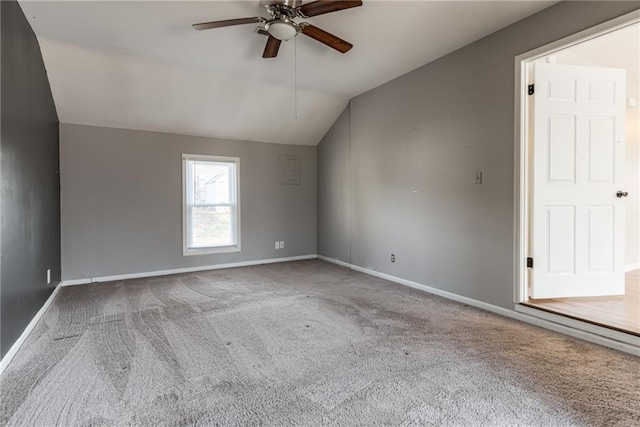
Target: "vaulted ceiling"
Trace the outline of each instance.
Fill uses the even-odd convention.
[[[246,25],[195,32],[190,24],[206,21],[267,15],[259,0],[243,1],[20,1],[21,5],[39,39],[61,122],[265,142],[313,145],[318,143],[352,97],[369,90],[555,3],[548,1],[386,1],[364,0],[364,6],[306,19],[311,23],[353,43],[354,49],[343,55],[303,35],[282,43],[277,59],[261,59],[267,37],[253,32],[257,25]]]

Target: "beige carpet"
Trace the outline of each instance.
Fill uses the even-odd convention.
[[[0,379],[0,424],[24,426],[129,425],[409,425],[640,425],[640,359],[316,260],[297,262],[63,288],[53,304]]]

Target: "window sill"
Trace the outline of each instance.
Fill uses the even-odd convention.
[[[240,245],[235,245],[231,246],[227,246],[213,247],[190,249],[183,249],[183,256],[205,255],[225,253],[241,252]]]

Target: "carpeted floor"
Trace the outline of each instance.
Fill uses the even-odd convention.
[[[0,379],[0,421],[1,425],[151,425],[408,425],[640,425],[640,359],[319,261],[304,261],[62,288],[54,303]]]

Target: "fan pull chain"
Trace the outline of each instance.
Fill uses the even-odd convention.
[[[298,117],[298,90],[297,85],[298,87],[297,78],[297,37],[294,37],[294,110],[294,117],[297,121]]]

